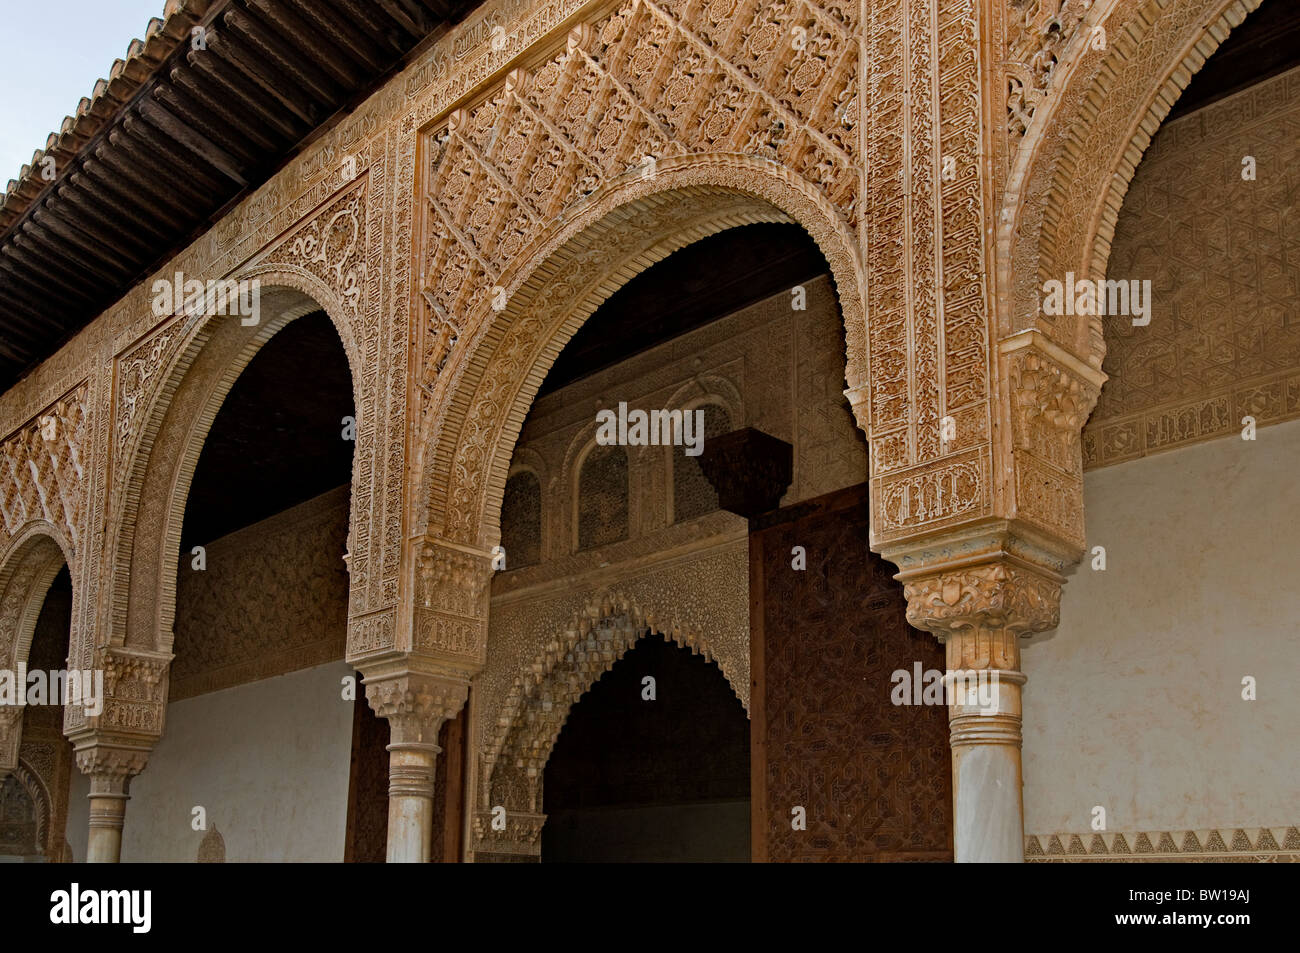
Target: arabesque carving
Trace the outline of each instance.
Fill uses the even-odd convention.
[[[63,530],[74,551],[82,543],[86,505],[86,467],[91,459],[87,421],[88,383],[82,383],[39,414],[23,427],[0,442],[0,513],[5,531],[10,535],[17,533],[23,525],[32,520],[43,520]]]

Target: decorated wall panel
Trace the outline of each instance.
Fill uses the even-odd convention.
[[[1261,426],[1300,416],[1300,232],[1285,209],[1296,186],[1293,170],[1300,166],[1300,70],[1292,70],[1163,126],[1148,148],[1125,198],[1110,255],[1108,278],[1152,282],[1153,308],[1149,325],[1137,326],[1125,315],[1104,318],[1107,353],[1103,368],[1109,377],[1084,434],[1085,466],[1101,466],[1215,437],[1238,435],[1248,414]]]
[[[753,808],[755,859],[777,861],[951,860],[953,814],[946,705],[896,705],[894,671],[945,670],[944,650],[933,637],[908,626],[902,588],[893,578],[894,567],[866,548],[868,509],[864,485],[762,518],[767,526],[751,535],[752,578],[760,581],[751,603],[762,616],[752,622],[762,639],[753,646],[763,691],[750,702],[755,732],[763,732],[754,759],[756,781]],[[793,547],[804,546],[807,563],[802,571],[792,568]],[[801,807],[807,822],[804,830],[793,824]]]
[[[183,559],[179,575],[175,657],[170,669],[172,701],[341,659],[345,650],[347,599],[347,572],[343,559],[346,545],[349,489],[346,485],[206,545],[206,569],[194,570],[190,559]]]

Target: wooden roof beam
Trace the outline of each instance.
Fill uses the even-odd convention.
[[[318,26],[329,37],[372,75],[382,72],[390,56],[368,37],[357,35],[354,25],[330,6],[317,0],[288,0],[297,13]]]
[[[194,154],[175,143],[153,127],[131,116],[124,125],[124,131],[111,133],[110,143],[123,151],[131,160],[154,169],[168,178],[172,187],[206,202],[212,194],[228,187],[224,179],[205,170],[212,169],[205,163],[194,159]],[[178,167],[186,172],[188,177],[176,176]]]
[[[265,59],[256,57],[237,44],[227,41],[224,35],[218,36],[214,35],[209,38],[209,49],[261,88],[269,96],[301,121],[307,127],[302,134],[315,127],[326,113],[304,92],[299,84]]]
[[[353,89],[362,85],[366,77],[362,70],[358,69],[358,61],[341,48],[317,25],[310,24],[281,0],[248,0],[249,4],[267,21],[278,29],[280,33],[309,39],[310,48],[322,51],[316,64],[346,89]]]
[[[242,188],[248,186],[237,161],[227,152],[196,131],[186,125],[158,104],[145,99],[138,104],[140,118],[199,158]],[[126,118],[126,129],[131,130],[130,116]]]
[[[288,142],[295,142],[302,138],[306,131],[304,127],[292,123],[282,115],[268,108],[259,87],[242,76],[242,68],[210,53],[190,53],[189,65],[218,86],[239,104],[246,112],[277,132]]]
[[[20,231],[13,236],[13,243],[20,247],[33,246],[34,250],[43,256],[64,263],[69,267],[87,272],[100,281],[109,284],[113,284],[121,280],[125,275],[102,266],[100,262],[91,259],[87,256],[72,258],[65,245],[52,241],[46,231],[29,220],[23,223]]]
[[[107,243],[117,243],[119,247],[125,246],[129,252],[134,247],[137,259],[142,261],[149,256],[151,243],[139,237],[132,231],[111,218],[86,195],[69,184],[55,186],[56,199],[66,206],[73,206],[69,210],[77,219],[76,225],[99,241]],[[56,201],[52,197],[51,205]]]
[[[170,75],[174,85],[159,81],[152,93],[160,104],[170,112],[197,127],[202,134],[232,155],[242,168],[250,168],[257,165],[266,150],[279,148],[282,144],[258,132],[253,125],[247,122],[247,115],[227,108],[216,108],[215,101],[202,92],[203,85],[189,69],[178,68]]]
[[[122,275],[121,280],[125,280],[138,271],[139,265],[137,260],[123,258],[116,247],[104,245],[92,236],[85,234],[81,229],[65,220],[63,216],[50,209],[47,200],[46,204],[35,209],[32,214],[32,220],[40,227],[46,229],[81,249],[82,252],[117,269]]]
[[[267,24],[232,8],[227,14],[225,19],[230,29],[264,51],[277,68],[290,76],[296,84],[319,102],[329,104],[338,103],[346,97],[346,90],[315,65],[308,51],[291,47]]]

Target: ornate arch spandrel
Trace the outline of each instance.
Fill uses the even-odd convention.
[[[1262,0],[1120,0],[1093,6],[1081,24],[1071,57],[1058,66],[1015,154],[1004,195],[998,233],[999,336],[1028,327],[1037,327],[1048,339],[1093,368],[1100,369],[1105,352],[1100,319],[1092,316],[1050,318],[1039,313],[1039,291],[1043,281],[1072,271],[1077,278],[1103,279],[1119,210],[1141,157],[1165,116],[1208,57]],[[1085,41],[1095,28],[1103,28],[1107,41],[1104,50]]]
[[[597,239],[613,211],[632,202],[654,210],[659,192],[699,190],[746,192],[789,218],[759,217],[702,224],[695,235],[609,263],[595,282],[610,285],[584,309],[588,312],[628,277],[692,239],[747,221],[799,221],[813,236],[830,262],[844,307],[849,387],[859,389],[865,381],[866,331],[861,302],[864,288],[856,228],[863,177],[860,136],[862,65],[859,8],[832,0],[795,9],[765,0],[744,3],[637,0],[588,7],[567,34],[550,23],[524,59],[513,46],[500,58],[514,70],[472,97],[426,94],[408,120],[421,128],[413,248],[413,377],[420,409],[415,467],[421,482],[411,501],[410,525],[467,545],[491,545],[495,524],[480,532],[480,514],[497,509],[504,479],[491,462],[482,482],[484,433],[496,422],[462,421],[484,372],[481,345],[495,346],[505,328],[493,312],[521,313],[520,303],[581,248],[565,246],[590,228]],[[457,467],[485,486],[461,487]],[[541,353],[516,362],[522,379]],[[525,380],[525,410],[537,383]],[[495,404],[512,403],[511,395],[491,394]],[[800,42],[784,42],[801,30]]]
[[[133,458],[124,468],[113,590],[111,645],[170,652],[181,527],[189,488],[206,436],[231,387],[262,346],[291,321],[322,308],[318,301],[286,284],[278,284],[261,293],[265,312],[257,326],[244,327],[238,317],[216,317],[192,322],[173,353],[164,385],[158,389],[149,416],[140,429]],[[264,281],[305,283],[300,275],[262,272]]]

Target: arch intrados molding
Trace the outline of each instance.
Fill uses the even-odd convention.
[[[14,640],[5,657],[0,657],[0,664],[16,671],[18,664],[28,660],[37,622],[50,588],[61,569],[66,565],[75,581],[75,564],[70,556],[71,548],[58,528],[43,519],[30,521],[22,527],[8,545],[0,558],[0,610],[5,617],[0,623],[0,633],[12,625]],[[75,626],[80,598],[74,583],[72,617]],[[75,636],[70,631],[67,649],[71,656]]]
[[[235,382],[265,344],[295,319],[324,310],[340,339],[349,365],[356,415],[362,414],[357,343],[338,297],[328,285],[311,273],[295,266],[277,264],[247,267],[232,274],[232,280],[259,279],[273,315],[263,316],[256,328],[245,328],[229,316],[208,316],[189,327],[167,363],[163,382],[151,397],[144,426],[135,438],[122,491],[114,566],[110,642],[169,651],[175,612],[176,578],[184,510],[198,460],[212,425]],[[156,545],[157,572],[135,573],[134,558],[142,528]],[[144,489],[165,480],[163,500],[146,500]],[[176,433],[180,444],[156,452],[162,435]],[[351,506],[356,507],[356,452],[354,448]],[[193,408],[185,407],[189,388],[194,389]]]
[[[45,842],[49,832],[53,803],[50,791],[45,782],[27,760],[20,758],[14,770],[14,775],[32,800],[36,815],[36,845],[42,856],[46,854],[48,846]]]
[[[1020,147],[1008,181],[1003,208],[1016,214],[1004,214],[999,233],[999,282],[1016,313],[1002,315],[1004,333],[1014,329],[1021,314],[1034,315],[1035,288],[1049,269],[1075,271],[1077,277],[1104,277],[1119,214],[1138,165],[1164,119],[1196,73],[1235,27],[1262,4],[1262,0],[1211,0],[1209,13],[1186,29],[1175,53],[1150,72],[1145,94],[1129,112],[1125,131],[1107,162],[1096,167],[1092,202],[1082,229],[1075,229],[1076,242],[1062,226],[1067,185],[1079,175],[1080,133],[1108,108],[1123,109],[1123,98],[1108,95],[1118,76],[1135,67],[1131,51],[1160,30],[1159,18],[1170,5],[1167,0],[1146,0],[1119,23],[1125,4],[1114,2],[1103,17],[1095,6],[1077,32],[1078,51],[1065,71],[1059,90],[1035,116],[1030,133]],[[1034,255],[1030,268],[1013,268],[1015,244],[1034,196],[1024,194],[1042,174],[1048,184],[1035,224]],[[1105,351],[1100,320],[1086,315],[1077,319],[1072,343],[1078,354],[1097,368],[1101,366]],[[1120,39],[1096,57],[1086,41],[1093,27],[1104,21],[1108,36]],[[1056,146],[1051,132],[1064,126],[1069,132]]]
[[[469,326],[476,328],[461,360],[431,397],[435,411],[425,425],[417,469],[421,476],[414,525],[427,527],[432,536],[446,535],[471,544],[490,545],[499,533],[499,510],[510,456],[499,451],[513,447],[541,381],[565,344],[599,305],[635,275],[683,246],[729,228],[766,221],[799,224],[813,239],[829,265],[839,302],[846,349],[846,380],[850,389],[866,391],[868,364],[866,350],[865,279],[855,238],[840,212],[810,184],[777,164],[742,155],[683,156],[663,161],[652,178],[633,173],[629,179],[594,194],[561,225],[537,241],[500,280],[509,302],[498,317],[491,315],[486,300]],[[533,360],[528,374],[487,421],[471,420],[476,399],[508,332],[543,294],[559,266],[596,245],[601,235],[648,207],[670,207],[675,195],[718,195],[753,200],[754,205],[730,210],[734,216],[705,213],[672,225],[666,236],[600,271],[544,340],[532,342]],[[454,495],[456,470],[463,462],[468,437],[485,429],[491,432],[486,478],[468,489],[477,498],[468,528],[449,532],[449,504]]]

